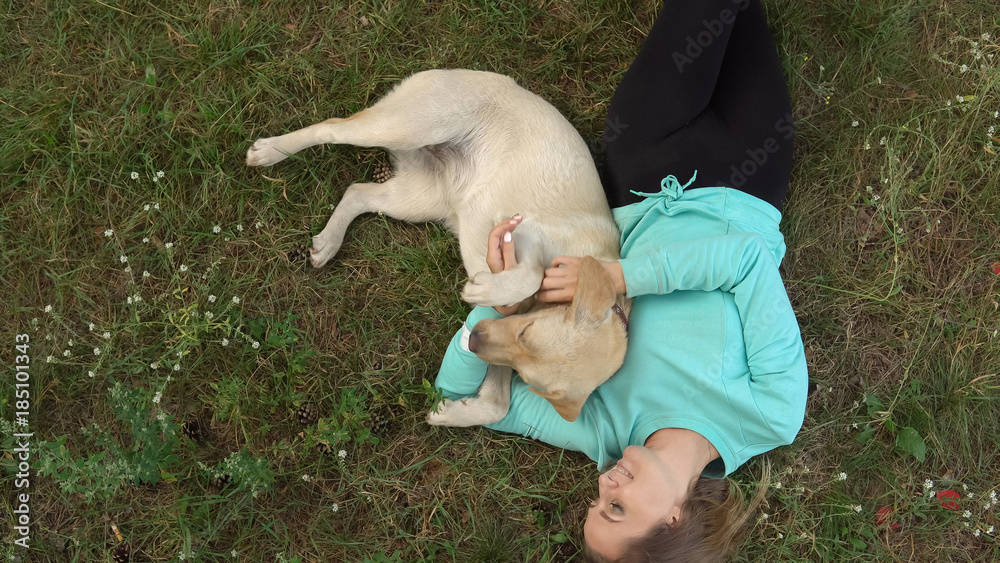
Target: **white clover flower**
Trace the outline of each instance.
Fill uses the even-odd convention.
[[[104,233],[106,237],[111,237],[114,233],[113,229],[106,229]]]
[[[165,174],[164,173],[162,170],[160,170],[156,172],[156,177],[159,178],[163,178]]]
[[[347,455],[347,454],[346,450],[339,450],[338,453],[338,457],[341,459],[346,459]]]
[[[933,488],[934,484],[932,480],[928,479],[926,479],[923,484],[924,489],[927,490]]]
[[[337,503],[333,503],[331,507],[331,510],[335,513],[339,511],[339,506]]]
[[[91,378],[95,377],[95,373],[92,371],[88,371],[88,376]]]
[[[208,301],[211,303],[213,303],[215,302],[217,298],[214,294],[210,294],[208,297]]]
[[[173,371],[179,371],[180,369],[180,365],[178,364],[174,364],[173,369]]]
[[[157,392],[153,398],[152,401],[153,403],[158,404],[160,403],[162,395],[161,392]]]
[[[180,269],[181,272],[185,272],[188,271],[188,267],[184,264],[181,264],[179,269]]]
[[[255,349],[259,349],[260,347],[260,343],[256,341],[254,341],[252,345],[253,348]]]
[[[168,242],[164,244],[164,248],[169,249],[173,247],[173,243],[172,242]]]
[[[839,472],[838,479],[840,481],[846,481],[848,477],[847,473],[845,472],[841,472],[840,474]]]
[[[237,296],[233,296],[232,298],[232,302],[235,304],[239,304],[240,302],[240,298]]]
[[[95,347],[93,350],[94,355],[97,356],[101,355],[102,352],[100,348]]]
[[[221,342],[222,346],[228,346],[229,342],[230,341],[226,338],[223,338]]]
[[[102,333],[102,337],[105,339],[109,339],[111,337],[111,333],[107,331],[106,331]]]
[[[859,121],[855,120],[851,123],[852,127],[858,127],[859,125]]]
[[[130,174],[132,180],[138,180],[139,178],[139,173],[134,171]]]
[[[142,277],[145,278],[149,278],[151,275],[148,271],[144,270],[142,273]]]
[[[221,232],[222,228],[218,225],[214,225],[212,229],[213,233],[217,234]]]
[[[775,489],[779,490],[782,488],[782,484],[780,481],[775,484]]]

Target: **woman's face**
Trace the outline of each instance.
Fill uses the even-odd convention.
[[[672,470],[651,450],[643,446],[629,446],[624,450],[622,459],[610,470],[598,476],[599,498],[592,503],[584,528],[585,541],[590,548],[611,559],[619,557],[630,542],[643,536],[657,523],[666,522],[673,525],[681,516],[681,506],[685,500],[689,484],[675,477]]]

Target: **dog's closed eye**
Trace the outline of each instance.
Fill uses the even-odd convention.
[[[523,342],[526,330],[533,324],[534,324],[534,320],[532,322],[526,325],[518,335],[518,339]]]

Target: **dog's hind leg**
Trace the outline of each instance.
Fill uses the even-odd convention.
[[[340,249],[348,226],[360,213],[381,212],[396,219],[412,222],[443,220],[448,207],[442,199],[444,195],[433,175],[410,169],[404,168],[397,171],[396,175],[383,183],[356,183],[349,186],[338,204],[324,229],[313,238],[310,259],[313,266],[319,268],[326,264]]]
[[[257,140],[247,152],[246,163],[251,166],[266,166],[274,164],[308,147],[324,143],[386,148],[392,151],[416,150],[422,147],[462,141],[470,134],[480,112],[489,111],[490,93],[504,86],[510,87],[514,84],[510,79],[465,71],[426,71],[410,77],[374,105],[349,117],[331,119],[284,135]]]

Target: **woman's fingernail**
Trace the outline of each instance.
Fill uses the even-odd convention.
[[[519,214],[515,214],[512,218],[515,220],[519,220],[521,219],[521,215],[518,213]]]
[[[504,242],[508,242],[507,243],[511,242],[512,238],[512,236],[510,232],[505,232],[503,238]]]

